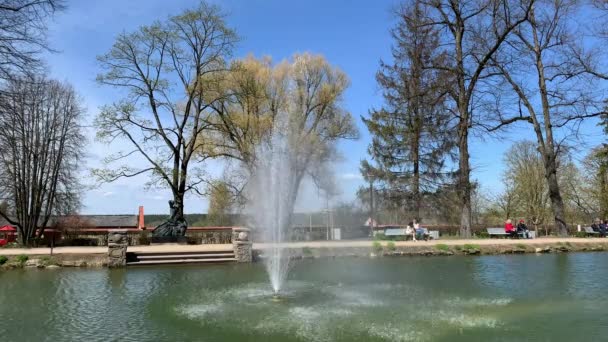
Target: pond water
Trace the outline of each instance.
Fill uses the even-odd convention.
[[[90,269],[29,270],[0,272],[0,340],[6,341],[474,341],[594,341],[605,340],[608,335],[608,253],[581,253],[576,254],[457,257],[348,258],[295,261],[287,283],[285,301],[271,301],[271,290],[262,264],[173,267],[136,268],[124,270]]]

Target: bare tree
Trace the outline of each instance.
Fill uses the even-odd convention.
[[[443,32],[441,43],[447,56],[442,63],[426,66],[450,73],[455,88],[450,93],[453,103],[452,115],[457,119],[456,135],[459,153],[458,186],[459,199],[461,207],[460,236],[469,237],[472,216],[471,199],[472,188],[469,149],[469,132],[477,120],[474,119],[476,100],[488,90],[483,88],[483,81],[493,77],[494,73],[488,70],[488,64],[506,40],[526,19],[533,0],[424,0],[424,5],[428,8],[429,24],[435,26]]]
[[[0,95],[0,159],[2,166],[0,170],[0,193],[5,204],[0,211],[1,216],[17,227],[21,244],[28,245],[43,234],[51,216],[72,213],[79,207],[79,189],[78,174],[84,138],[81,129],[80,122],[83,110],[73,89],[69,85],[50,80],[40,79],[12,79]]]
[[[571,21],[579,7],[579,2],[574,0],[543,1],[539,0],[531,8],[528,20],[520,27],[510,41],[508,47],[492,58],[492,69],[503,76],[505,82],[513,93],[519,106],[512,110],[510,115],[499,112],[500,124],[490,129],[492,130],[515,121],[524,121],[531,124],[535,133],[539,151],[543,159],[544,167],[544,174],[548,187],[555,224],[560,235],[567,235],[567,230],[563,197],[560,188],[558,172],[558,156],[564,151],[564,144],[572,138],[580,120],[600,115],[605,112],[602,107],[603,99],[597,91],[599,77],[586,67],[588,63],[576,52],[581,51],[583,43],[578,34],[573,30]]]
[[[64,9],[63,0],[1,0],[0,5],[0,79],[9,79],[15,74],[22,74],[30,72],[41,65],[39,58],[40,52],[49,51],[46,36],[46,22],[55,12]]]
[[[107,168],[94,171],[100,181],[111,182],[123,177],[132,177],[143,174],[151,174],[150,185],[160,185],[171,189],[176,208],[176,218],[183,221],[184,195],[191,191],[202,194],[204,182],[201,169],[194,169],[191,165],[194,160],[202,161],[212,156],[198,153],[205,149],[206,139],[200,139],[208,127],[205,120],[212,112],[211,104],[218,99],[216,93],[208,89],[215,78],[214,74],[226,69],[226,59],[230,56],[237,37],[234,31],[226,25],[223,14],[218,7],[202,2],[198,7],[149,26],[144,26],[135,32],[121,34],[108,53],[97,58],[105,72],[98,76],[99,83],[126,90],[127,94],[122,100],[104,107],[96,120],[99,139],[106,142],[119,141],[130,148],[106,158]],[[148,166],[141,168],[134,168],[128,163],[134,156],[140,156]],[[112,166],[117,162],[127,162],[117,167]]]

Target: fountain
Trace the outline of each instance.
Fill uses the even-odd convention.
[[[287,114],[276,116],[271,135],[259,144],[256,150],[256,161],[249,187],[250,193],[248,207],[248,212],[251,219],[250,225],[260,232],[264,242],[268,244],[268,248],[264,252],[264,262],[275,296],[273,300],[277,300],[286,278],[289,268],[290,257],[284,245],[289,224],[293,209],[293,202],[296,196],[297,188],[295,181],[293,162],[295,155],[291,146]]]

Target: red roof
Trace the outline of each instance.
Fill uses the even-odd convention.
[[[9,232],[15,232],[16,230],[15,228],[9,225],[4,225],[6,226],[0,227],[0,231],[5,232],[11,231]]]

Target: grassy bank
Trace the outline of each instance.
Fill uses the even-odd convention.
[[[464,255],[491,255],[537,253],[557,253],[603,251],[608,251],[608,241],[599,240],[592,242],[561,242],[523,243],[501,244],[481,244],[469,243],[457,244],[453,243],[447,244],[441,243],[412,246],[400,246],[390,242],[370,242],[368,247],[305,247],[292,249],[292,255],[296,258],[316,258],[350,256],[362,257],[417,256],[441,256]],[[261,251],[261,257],[263,257],[263,251]]]
[[[107,266],[107,256],[98,254],[70,254],[46,255],[31,255],[19,254],[21,255],[0,256],[0,269],[4,270],[11,269],[34,268],[50,268],[48,269],[63,267],[103,267]]]

